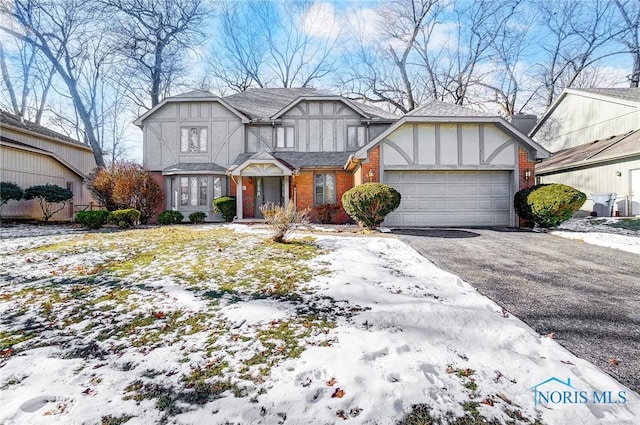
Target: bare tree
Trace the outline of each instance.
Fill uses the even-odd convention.
[[[309,1],[256,1],[252,2],[227,2],[222,4],[219,17],[221,36],[212,51],[209,60],[209,70],[226,86],[235,91],[243,91],[250,87],[307,87],[326,76],[334,70],[333,50],[340,34],[337,27],[322,28],[322,34],[313,34],[319,28],[308,28],[309,22],[318,22],[316,4]]]
[[[102,32],[98,27],[94,9],[86,2],[82,0],[15,0],[12,6],[4,4],[0,7],[1,14],[15,21],[17,28],[4,24],[0,25],[1,29],[9,34],[34,46],[47,58],[65,84],[83,127],[84,138],[92,148],[97,165],[102,168],[105,164],[92,119],[92,111],[95,99],[91,91],[85,91],[84,82],[93,75],[100,75],[101,67],[107,55],[102,52]]]
[[[115,27],[112,29],[121,41],[121,52],[130,64],[129,78],[138,84],[138,88],[150,99],[151,107],[157,105],[169,92],[174,81],[183,71],[182,64],[186,52],[203,41],[204,35],[202,24],[208,15],[202,0],[100,0],[107,10],[114,12]],[[133,92],[132,95],[139,106],[146,107],[147,103]]]
[[[545,30],[538,43],[544,54],[544,59],[537,64],[542,86],[545,92],[544,105],[549,107],[563,88],[572,86],[581,73],[602,59],[621,52],[610,48],[612,39],[623,32],[625,28],[617,28],[612,25],[613,19],[613,4],[605,0],[595,0],[588,2],[583,2],[579,0],[560,0],[556,2],[549,2],[542,0],[536,3],[536,8],[541,11],[540,24]]]
[[[633,68],[629,78],[630,82],[630,87],[639,87],[640,79],[640,3],[636,0],[615,0],[615,4],[622,20],[624,31],[620,36],[619,41],[627,47],[628,51],[633,57]]]
[[[5,88],[9,97],[10,105],[4,105],[11,109],[16,116],[27,119],[40,125],[47,98],[55,73],[55,68],[47,60],[42,58],[36,47],[26,42],[16,39],[15,48],[15,54],[11,54],[5,50],[3,45],[0,41],[0,71]],[[11,61],[13,73],[10,71],[7,61]]]

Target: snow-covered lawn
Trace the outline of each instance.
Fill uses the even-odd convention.
[[[3,229],[0,251],[0,424],[143,424],[166,423],[193,424],[326,424],[330,423],[405,424],[429,423],[429,416],[453,423],[454,418],[466,417],[465,424],[487,423],[483,419],[517,424],[631,424],[640,422],[640,397],[585,361],[575,357],[550,338],[539,335],[455,276],[444,272],[403,243],[391,237],[345,236],[333,234],[297,235],[295,244],[281,245],[266,242],[266,233],[241,226],[182,226],[114,232],[59,231],[46,235]],[[564,403],[534,401],[533,386],[553,378],[541,391],[569,391]],[[608,400],[620,403],[605,403],[602,394],[610,391]],[[558,383],[570,379],[571,389]]]
[[[605,217],[599,217],[595,218],[590,217],[586,218],[578,218],[569,220],[563,223],[555,230],[550,233],[560,237],[580,240],[589,244],[621,250],[637,254],[640,254],[640,232],[638,224],[640,219]],[[624,223],[632,220],[635,225],[635,229],[625,228]]]

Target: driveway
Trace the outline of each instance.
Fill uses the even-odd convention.
[[[635,254],[591,245],[542,233],[509,229],[398,229],[393,232],[438,266],[459,276],[525,322],[541,335],[554,333],[557,341],[576,355],[591,362],[636,392],[640,392],[640,286],[640,257]]]

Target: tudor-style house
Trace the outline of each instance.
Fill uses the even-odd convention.
[[[237,200],[237,219],[261,218],[260,206],[266,203],[285,204],[291,200],[300,208],[312,208],[312,218],[319,206],[340,204],[341,195],[353,185],[353,175],[343,168],[351,154],[374,138],[399,118],[376,108],[313,89],[254,89],[222,98],[205,91],[195,91],[168,98],[135,121],[144,131],[144,163],[165,190],[166,208],[178,210],[186,216],[195,211],[207,212],[207,221],[218,221],[222,218],[212,211],[212,200],[223,195],[235,196]],[[343,212],[336,217],[337,221],[347,221],[348,217]]]
[[[342,194],[355,185],[373,181],[387,183],[401,192],[401,207],[387,217],[386,224],[393,226],[516,226],[518,222],[513,207],[513,196],[517,191],[534,183],[534,166],[537,159],[548,157],[548,152],[503,118],[442,102],[432,102],[401,118],[374,107],[312,89],[252,89],[244,92],[221,98],[204,91],[196,91],[168,98],[135,121],[144,131],[144,164],[166,190],[166,209],[176,209],[186,216],[195,211],[208,212],[207,221],[221,220],[212,210],[211,200],[222,195],[237,196],[237,219],[259,219],[261,204],[294,202],[298,208],[311,208],[313,219],[324,205],[340,205]],[[342,223],[350,219],[341,209],[334,221]]]

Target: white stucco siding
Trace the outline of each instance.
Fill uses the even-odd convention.
[[[382,143],[383,164],[386,169],[392,169],[396,167],[419,166],[437,166],[443,168],[449,167],[453,169],[476,168],[482,167],[511,169],[515,167],[516,155],[516,144],[511,136],[492,124],[475,124],[471,123],[457,124],[420,124],[406,123],[387,136]]]
[[[533,135],[533,139],[552,152],[570,148],[582,144],[620,134],[640,128],[640,110],[636,107],[624,102],[618,101],[614,98],[606,100],[573,93],[567,93],[566,97],[560,102],[537,132]]]
[[[143,125],[145,147],[144,152],[144,165],[153,171],[159,171],[176,163],[200,163],[213,162],[223,166],[229,166],[243,150],[244,144],[244,129],[239,117],[219,102],[188,102],[178,103],[172,102],[164,105],[144,120]],[[181,152],[181,128],[196,127],[206,129],[207,134],[206,152]]]
[[[617,197],[615,209],[619,211],[621,216],[629,215],[628,200],[630,198],[632,190],[640,191],[640,187],[636,188],[632,188],[630,178],[631,174],[631,170],[640,169],[640,159],[636,159],[596,166],[588,168],[572,170],[573,171],[538,176],[541,183],[559,183],[571,186],[583,192],[587,195],[587,201],[580,210],[590,213],[593,209],[593,204],[591,200],[591,195],[595,193],[616,193]]]

